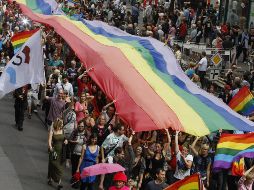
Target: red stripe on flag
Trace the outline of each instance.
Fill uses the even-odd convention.
[[[21,32],[16,34],[11,38],[11,42],[14,42],[21,39],[27,38],[31,36],[40,29],[36,29],[34,30]]]
[[[175,183],[171,185],[164,189],[165,190],[176,190],[185,185],[189,184],[193,182],[197,182],[199,185],[198,189],[201,189],[200,186],[201,185],[199,179],[200,181],[199,174],[197,173],[195,174],[194,174],[185,178],[185,179],[178,181]]]

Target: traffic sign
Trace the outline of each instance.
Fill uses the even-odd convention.
[[[217,52],[217,53],[213,55],[211,59],[212,63],[216,66],[220,64],[223,60],[222,55],[221,57],[220,53]]]
[[[218,80],[219,74],[220,74],[220,70],[218,69],[211,69],[209,75],[209,80],[214,80],[212,81],[217,80]]]

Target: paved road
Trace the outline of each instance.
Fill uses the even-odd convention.
[[[18,131],[15,127],[14,114],[13,99],[11,95],[8,95],[0,101],[0,189],[9,190],[51,190],[56,188],[51,187],[47,185],[47,166],[48,162],[47,145],[47,131],[37,116],[33,115],[31,120],[25,119],[23,132]],[[66,176],[64,176],[63,181],[64,189],[71,189],[69,185],[67,184],[68,180],[70,171],[66,170]]]

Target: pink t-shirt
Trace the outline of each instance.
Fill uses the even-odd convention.
[[[118,189],[114,186],[113,186],[108,189],[110,190],[130,190],[130,188],[126,186],[125,186],[120,189]]]
[[[82,104],[81,104],[78,102],[76,102],[75,107],[76,116],[77,124],[80,120],[84,119],[85,116],[83,112],[84,108],[83,108]]]

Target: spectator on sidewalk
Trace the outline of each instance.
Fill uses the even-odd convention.
[[[206,84],[206,80],[205,78],[208,65],[208,61],[206,56],[206,52],[202,52],[202,57],[198,64],[197,65],[198,75],[200,79],[202,89],[203,88],[205,88]]]

